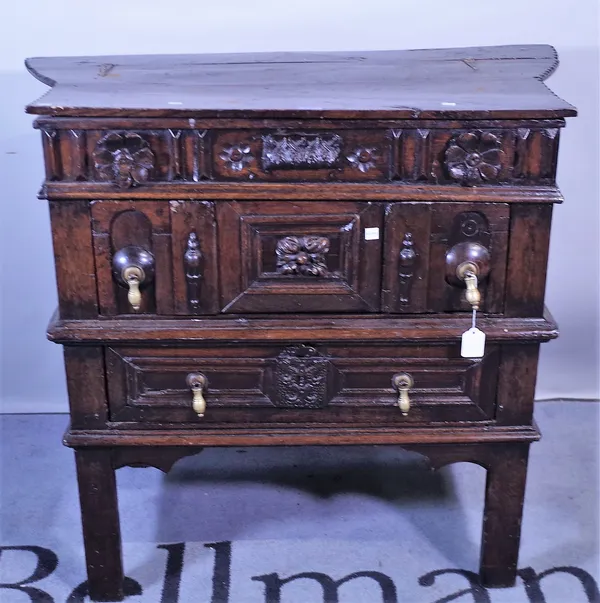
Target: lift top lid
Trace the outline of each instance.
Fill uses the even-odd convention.
[[[383,119],[494,119],[567,117],[576,115],[576,110],[549,90],[543,82],[558,66],[557,52],[549,45],[528,45],[429,50],[397,51],[175,55],[32,58],[26,61],[27,68],[36,78],[53,88],[26,108],[29,113],[65,117],[177,117]]]

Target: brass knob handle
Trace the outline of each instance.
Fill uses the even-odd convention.
[[[403,416],[408,415],[410,408],[409,390],[413,387],[414,383],[412,376],[407,373],[400,373],[393,376],[392,381],[393,386],[398,392],[398,406]]]
[[[466,290],[465,296],[467,301],[471,305],[474,310],[478,310],[481,302],[481,294],[478,288],[478,276],[479,270],[476,264],[469,262],[464,262],[457,267],[457,277],[465,282]]]
[[[114,256],[112,262],[114,278],[128,289],[127,300],[133,311],[139,311],[142,304],[142,293],[141,288],[151,282],[154,276],[154,257],[150,252],[142,248],[135,246],[127,246],[117,251]]]
[[[194,411],[198,416],[200,418],[204,417],[206,409],[206,401],[204,397],[204,392],[207,386],[208,381],[205,375],[201,373],[190,373],[186,379],[187,385],[191,389],[193,398],[192,407]]]
[[[491,258],[489,250],[478,242],[462,242],[453,246],[446,254],[446,281],[455,286],[466,286],[466,300],[474,310],[479,310],[481,303],[481,292],[478,284],[489,275],[491,266]]]

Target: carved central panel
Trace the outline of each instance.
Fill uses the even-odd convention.
[[[325,257],[330,247],[330,242],[327,237],[319,236],[288,236],[279,241],[276,248],[277,262],[277,272],[281,274],[323,277],[329,275]]]
[[[327,379],[329,366],[329,360],[318,353],[314,348],[306,346],[293,346],[283,350],[278,356],[275,371],[276,393],[275,406],[281,407],[304,408],[320,408],[325,406],[328,401]]]
[[[262,165],[263,169],[267,170],[271,168],[311,168],[320,167],[324,168],[333,167],[337,164],[341,152],[342,138],[338,135],[307,135],[279,136],[269,135],[263,136]]]

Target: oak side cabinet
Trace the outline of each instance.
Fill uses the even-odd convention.
[[[122,466],[154,466],[166,472],[176,460],[209,446],[398,445],[427,456],[434,467],[461,461],[477,463],[487,470],[480,573],[483,585],[503,587],[515,582],[529,444],[540,437],[532,416],[539,344],[557,336],[557,327],[543,305],[552,204],[563,201],[555,180],[560,129],[575,109],[552,93],[542,82],[559,64],[552,46],[534,45],[415,51],[49,58],[28,59],[28,70],[52,89],[27,108],[42,136],[46,175],[41,194],[50,207],[59,301],[48,330],[49,339],[64,346],[71,418],[64,442],[75,450],[90,594],[97,602],[123,599],[123,576],[115,471]],[[474,308],[477,327],[487,338],[465,352],[461,338],[471,328]]]

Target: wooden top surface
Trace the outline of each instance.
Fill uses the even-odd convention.
[[[370,118],[412,119],[551,118],[577,115],[575,109],[550,91],[543,82],[558,66],[555,49],[546,45],[529,45],[405,51],[284,53],[31,58],[26,61],[27,68],[36,78],[53,88],[26,109],[31,114],[78,117],[183,117],[328,118],[337,119]]]

